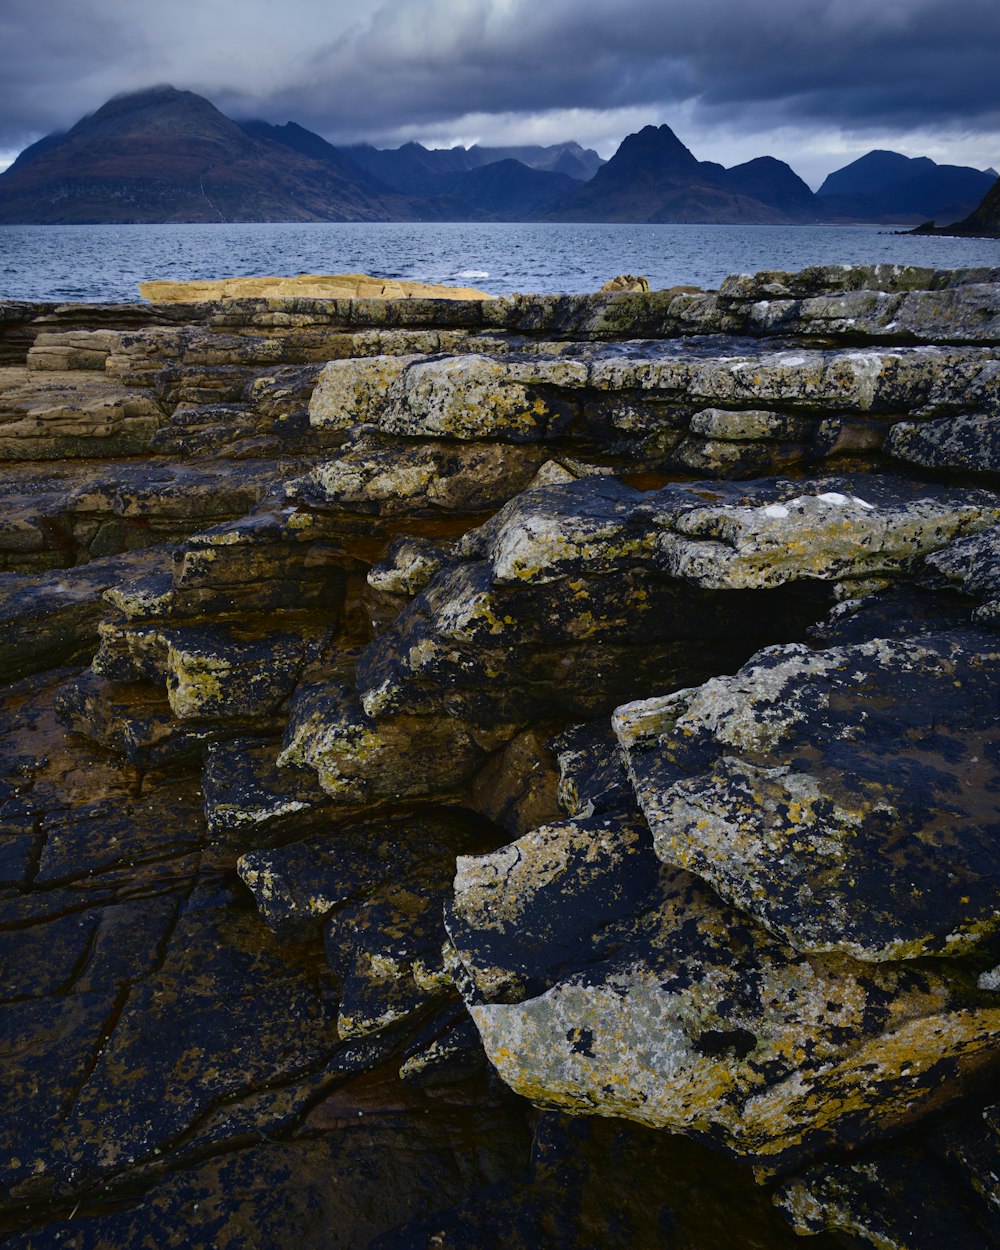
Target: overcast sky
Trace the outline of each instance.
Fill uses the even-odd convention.
[[[67,127],[117,93],[166,82],[204,94],[232,117],[299,122],[337,143],[363,139],[388,147],[413,138],[429,146],[579,141],[609,157],[626,134],[648,123],[668,123],[697,156],[731,165],[768,152],[785,160],[815,187],[827,173],[877,146],[950,163],[1000,167],[1000,0],[162,0],[0,0],[0,167],[42,134]]]

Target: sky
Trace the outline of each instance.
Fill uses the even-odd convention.
[[[948,163],[1000,168],[1000,0],[166,0],[0,0],[0,169],[31,141],[69,126],[116,94],[164,83],[199,92],[237,120],[296,121],[336,143],[366,140],[388,148],[413,139],[432,147],[577,141],[609,158],[625,136],[647,124],[668,124],[697,157],[732,165],[766,153],[785,160],[815,188],[829,172],[878,147]]]

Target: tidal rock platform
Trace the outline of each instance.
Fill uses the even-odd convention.
[[[0,303],[0,969],[0,1244],[13,1250],[249,1247],[746,1248],[806,1245],[928,1250],[1000,1246],[1000,269],[940,271],[872,265],[732,276],[717,291],[609,289],[591,295],[435,298],[434,293],[221,291],[134,305]]]

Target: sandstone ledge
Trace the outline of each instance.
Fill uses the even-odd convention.
[[[441,299],[490,299],[490,295],[475,288],[378,278],[363,274],[318,275],[303,274],[293,277],[250,277],[186,281],[152,280],[141,283],[139,289],[143,298],[153,303],[187,303],[264,297],[271,298],[343,299],[365,298],[390,299],[428,298]]]

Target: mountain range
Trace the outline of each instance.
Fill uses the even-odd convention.
[[[648,126],[626,137],[610,161],[575,143],[540,146],[428,149],[415,142],[384,151],[365,144],[340,148],[294,122],[278,125],[262,120],[233,121],[200,95],[163,86],[112,99],[64,133],[48,135],[26,149],[0,177],[0,223],[455,220],[770,223],[877,221],[946,223],[970,216],[997,180],[996,171],[946,165],[889,152],[873,152],[830,175],[815,195],[787,164],[767,155],[730,168],[694,157],[668,126]]]

